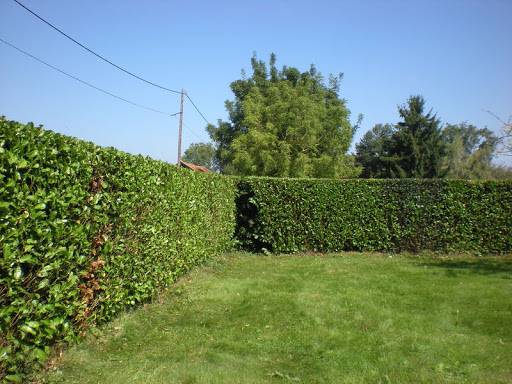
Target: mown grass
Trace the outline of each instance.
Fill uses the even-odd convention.
[[[215,265],[197,269],[171,289],[161,300],[121,317],[78,346],[71,348],[41,380],[52,383],[376,383],[512,383],[512,258],[475,258],[467,257],[445,258],[352,254],[275,256],[241,255],[229,256]]]

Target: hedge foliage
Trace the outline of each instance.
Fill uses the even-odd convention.
[[[224,250],[231,245],[235,222],[235,186],[233,180],[216,175],[199,174],[141,156],[135,156],[54,133],[32,125],[24,125],[1,118],[0,123],[0,381],[22,381],[24,374],[33,364],[45,361],[54,342],[74,340],[90,325],[108,320],[121,310],[150,299],[157,289],[167,286],[183,273],[212,254]]]
[[[230,248],[235,227],[235,199],[237,207],[236,238],[244,247],[275,252],[361,250],[399,251],[404,250],[467,251],[498,254],[512,251],[512,182],[498,181],[475,182],[448,180],[354,180],[238,178],[199,174],[141,156],[135,156],[54,133],[32,126],[0,119],[0,380],[21,382],[30,368],[45,361],[54,343],[73,341],[91,325],[107,321],[122,310],[150,299],[158,289],[169,285],[180,275],[212,254]]]
[[[394,180],[348,180],[244,178],[239,183],[237,236],[244,246],[254,249],[264,249],[275,252],[356,250],[361,251],[398,251],[405,250],[464,251],[499,254],[512,251],[512,182],[507,181],[417,180],[408,179]]]

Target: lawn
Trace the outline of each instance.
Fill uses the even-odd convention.
[[[155,302],[123,316],[99,330],[82,343],[66,351],[41,381],[53,383],[393,383],[512,383],[512,258],[498,258],[407,256],[345,253],[325,255],[259,256],[244,254],[231,255],[193,271]]]

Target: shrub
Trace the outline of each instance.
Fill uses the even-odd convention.
[[[265,249],[276,252],[290,252],[307,250],[324,251],[356,250],[361,251],[397,251],[404,250],[465,251],[489,253],[503,253],[512,251],[512,182],[507,181],[415,180],[410,179],[390,180],[347,180],[246,178],[239,181],[237,237],[246,248]]]
[[[276,252],[362,250],[400,251],[405,250],[465,251],[503,254],[512,250],[512,181],[406,180],[357,180],[233,178],[212,174],[193,173],[163,162],[99,146],[48,131],[30,124],[24,125],[0,118],[0,332],[0,380],[21,381],[30,368],[45,361],[54,343],[74,341],[92,325],[107,321],[124,309],[148,300],[161,288],[166,287],[182,274],[211,255],[230,248],[235,227],[235,197],[238,184],[236,228],[236,238],[246,248]]]
[[[91,325],[106,321],[125,308],[149,300],[157,290],[170,284],[180,275],[212,254],[224,250],[231,245],[235,223],[234,180],[217,175],[193,173],[166,163],[105,148],[28,125],[24,125],[0,118],[0,268],[0,380],[20,381],[31,366],[44,361],[50,352],[50,346],[56,342],[74,340]]]

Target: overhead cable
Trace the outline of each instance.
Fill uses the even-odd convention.
[[[183,123],[183,124],[188,131],[189,132],[194,136],[201,141],[205,140],[203,139],[205,138],[200,137],[200,135],[194,130],[190,127],[184,122]]]
[[[180,94],[182,91],[175,90],[161,85],[148,80],[129,71],[121,66],[114,63],[110,60],[83,44],[78,41],[42,17],[17,0],[12,0],[16,3],[37,18],[41,21],[49,26],[70,40],[84,49],[98,58],[118,69],[131,76],[141,81],[153,86],[172,93]]]
[[[210,123],[206,118],[202,112],[200,111],[196,105],[192,100],[188,94],[189,93],[185,93],[186,96],[196,110],[199,114],[204,120],[207,124],[211,124]]]
[[[180,112],[175,113],[171,114],[160,110],[137,103],[117,95],[113,93],[83,80],[60,69],[46,62],[27,52],[7,41],[1,38],[0,37],[0,42],[1,42],[7,45],[23,54],[56,71],[87,86],[117,99],[125,102],[133,106],[157,113],[173,117],[180,114]]]
[[[18,0],[12,0],[17,4],[38,19],[65,37],[98,58],[118,69],[127,74],[137,79],[150,85],[166,91],[178,94],[181,94],[182,91],[172,89],[148,80],[144,78],[129,71],[123,67],[113,62],[102,55],[96,52],[84,44],[78,41],[62,30],[26,6]],[[204,120],[208,124],[210,124],[208,120],[200,110],[188,94],[185,94],[195,109]]]

